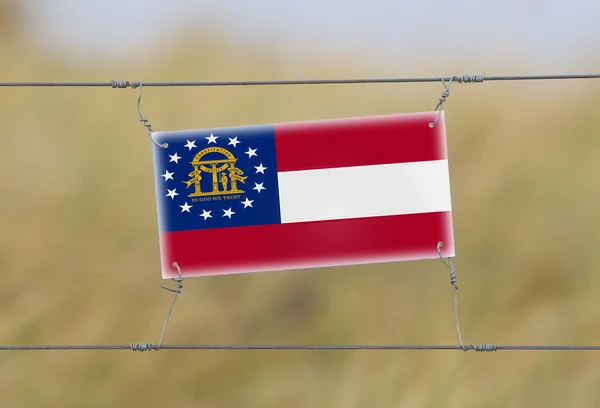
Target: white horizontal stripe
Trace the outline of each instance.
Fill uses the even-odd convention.
[[[448,164],[446,160],[380,165],[286,172],[278,173],[281,214],[281,221],[285,223],[408,214],[447,211],[451,211],[451,200]]]

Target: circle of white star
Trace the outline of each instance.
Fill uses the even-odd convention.
[[[219,136],[214,136],[211,132],[210,136],[206,137],[207,141],[208,139],[208,144],[213,143],[217,144],[216,140],[218,137]]]
[[[258,150],[256,149],[252,149],[249,147],[247,152],[244,153],[248,155],[248,159],[249,158],[253,156],[257,156],[256,151]]]
[[[237,136],[233,137],[235,138],[229,138],[230,142],[229,141],[228,145],[233,145],[235,148],[237,144],[240,143],[237,139]]]
[[[266,168],[268,167],[263,167],[262,163],[260,163],[259,166],[254,166],[256,170],[256,173],[259,173],[264,174],[264,170],[268,169]]]
[[[180,205],[180,206],[182,209],[181,213],[185,212],[189,212],[187,213],[191,212],[188,210],[193,207],[189,205],[188,206],[187,201],[184,205]]]
[[[257,190],[260,193],[261,190],[267,190],[265,189],[267,188],[263,187],[263,183],[255,183],[255,188],[254,186],[253,190]]]
[[[251,207],[252,207],[252,204],[254,200],[250,200],[246,197],[245,201],[242,202],[242,203],[244,206],[244,208]]]
[[[173,200],[175,196],[180,194],[176,193],[176,189],[170,190],[168,188],[168,192],[166,196],[172,198]]]
[[[162,175],[162,177],[165,177],[165,181],[170,180],[168,179],[174,180],[172,176],[174,175],[174,172],[171,173],[166,170],[165,169],[165,174]]]
[[[231,208],[230,208],[226,210],[222,210],[224,211],[223,217],[227,216],[227,217],[231,219],[231,216],[236,213],[232,211]]]
[[[178,164],[178,160],[182,158],[178,156],[176,152],[174,155],[170,155],[168,156],[172,159],[168,162],[176,162],[174,163]]]
[[[208,217],[212,218],[211,213],[211,211],[207,211],[203,209],[202,212],[203,210],[202,214],[199,215],[204,218],[205,221]]]
[[[191,141],[187,140],[187,144],[183,147],[187,147],[191,152],[191,149],[197,147],[195,144],[195,141]]]

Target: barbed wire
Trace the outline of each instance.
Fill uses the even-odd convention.
[[[331,79],[283,80],[228,81],[176,81],[154,82],[143,82],[146,87],[200,87],[223,86],[258,86],[281,85],[312,85],[335,84],[364,84],[387,83],[418,83],[439,82],[478,83],[486,81],[513,81],[546,80],[585,79],[600,79],[600,72],[591,74],[569,74],[547,75],[534,75],[494,76],[476,75],[437,77],[377,78]],[[107,82],[0,82],[0,87],[88,87],[137,88],[142,82],[125,81],[113,81]]]
[[[0,346],[0,351],[23,351],[44,350],[63,351],[86,350],[126,350],[139,351],[178,350],[305,350],[426,350],[455,350],[465,351],[472,350],[480,352],[509,351],[600,351],[600,345],[511,345],[497,345],[493,344],[469,345],[462,346],[458,345],[199,345],[157,345],[140,343],[125,345],[30,345]]]
[[[123,345],[0,345],[0,351],[69,350],[129,350],[142,352],[147,351],[172,350],[452,350],[486,352],[505,351],[540,351],[544,350],[557,351],[600,351],[600,345],[531,345],[463,344],[458,318],[456,274],[450,258],[446,262],[439,251],[443,243],[438,242],[438,251],[440,258],[450,270],[450,282],[453,287],[455,321],[457,334],[460,345],[200,345],[163,345],[162,343],[170,316],[177,297],[181,292],[183,276],[176,262],[172,264],[178,271],[178,278],[172,279],[177,282],[177,289],[161,286],[174,293],[161,333],[158,344],[136,343]],[[190,86],[245,86],[268,85],[294,85],[384,83],[410,83],[443,82],[445,89],[436,108],[440,113],[449,94],[449,89],[452,82],[465,83],[480,83],[486,81],[560,80],[565,79],[600,79],[600,74],[586,74],[499,76],[486,77],[482,75],[422,78],[379,78],[345,79],[293,80],[247,81],[181,82],[140,82],[124,81],[98,82],[0,82],[0,87],[108,87],[120,89],[129,88],[140,88],[140,94],[138,98],[138,109],[140,120],[147,127],[151,140],[156,144],[152,137],[152,130],[147,119],[141,114],[140,105],[142,94],[142,86],[167,87]],[[439,113],[437,118],[429,125],[433,127],[439,118]]]

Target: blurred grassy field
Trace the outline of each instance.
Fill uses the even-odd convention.
[[[172,294],[161,289],[151,145],[135,111],[137,90],[101,88],[0,89],[0,195],[1,344],[124,344],[157,341]],[[596,252],[600,238],[600,136],[598,86],[593,81],[565,82],[455,84],[446,106],[460,305],[463,339],[468,343],[533,344],[600,344],[600,277]],[[5,407],[299,407],[600,407],[600,354],[589,352],[308,351],[167,351],[142,353],[126,351],[0,352],[0,406]],[[171,344],[344,344],[456,344],[448,269],[435,261],[190,279],[177,302],[164,343]],[[411,85],[384,85],[222,88],[146,88],[142,108],[155,130],[228,126],[432,110],[443,89],[441,84]],[[78,66],[29,50],[21,41],[0,39],[0,80],[222,80],[290,78],[284,63],[266,49],[241,54],[217,43],[185,45],[168,52],[160,48],[148,61],[100,66],[82,63]],[[317,55],[302,68],[309,77],[354,77],[371,75],[369,65],[353,66]],[[435,75],[462,74],[457,65],[439,68]]]

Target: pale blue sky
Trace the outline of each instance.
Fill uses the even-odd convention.
[[[478,65],[473,69],[486,69],[501,58],[509,68],[513,55],[534,70],[548,72],[575,70],[585,57],[600,63],[600,0],[509,0],[502,2],[425,0],[421,1],[381,0],[356,1],[328,0],[279,1],[273,0],[196,0],[24,0],[31,13],[35,29],[32,33],[34,39],[48,50],[70,53],[83,52],[103,59],[106,53],[115,56],[130,54],[139,48],[151,46],[156,40],[177,31],[182,25],[214,25],[239,46],[250,47],[263,41],[274,44],[289,56],[313,49],[334,53],[354,54],[358,58],[370,56],[369,52],[383,52],[382,64],[410,66],[426,63],[434,64],[452,56],[465,57]]]

